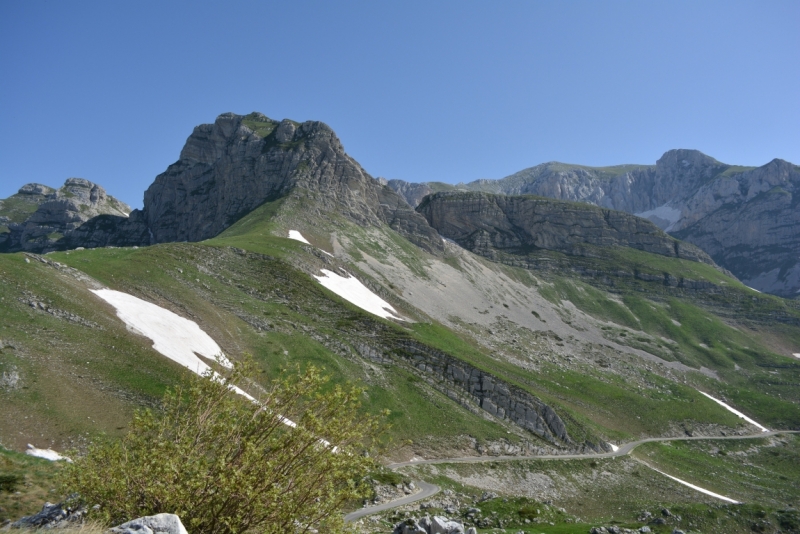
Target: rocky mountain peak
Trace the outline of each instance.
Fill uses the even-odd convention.
[[[241,217],[265,202],[292,194],[308,197],[323,211],[340,213],[363,225],[387,223],[431,250],[441,248],[441,241],[420,215],[409,208],[400,196],[374,179],[354,160],[346,154],[340,140],[329,126],[319,121],[294,122],[288,119],[277,121],[256,112],[244,116],[226,113],[217,117],[214,123],[197,126],[181,152],[181,158],[155,179],[144,195],[144,212],[149,230],[155,242],[203,240],[217,235]]]

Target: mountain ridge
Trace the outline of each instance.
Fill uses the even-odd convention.
[[[537,514],[545,500],[565,509],[556,528],[590,529],[573,518],[634,521],[644,509],[678,509],[688,525],[719,509],[706,497],[672,487],[667,479],[632,459],[576,459],[547,466],[520,457],[594,453],[647,437],[750,435],[755,427],[705,395],[713,395],[769,429],[800,428],[800,362],[800,302],[757,293],[716,267],[705,253],[666,234],[644,219],[592,205],[524,195],[508,196],[479,192],[441,192],[425,202],[453,201],[453,213],[442,210],[444,226],[422,207],[414,212],[387,182],[371,177],[346,155],[331,130],[318,124],[275,121],[260,115],[223,114],[212,124],[199,126],[187,141],[179,160],[156,179],[145,208],[125,215],[99,214],[55,241],[64,251],[0,254],[0,443],[21,451],[28,442],[40,447],[83,449],[103,432],[113,438],[122,434],[134,408],[157,408],[160,395],[191,372],[154,346],[154,340],[131,329],[121,315],[92,290],[120,291],[192,321],[231,358],[252,353],[257,371],[253,387],[264,386],[283,369],[313,365],[323,368],[335,384],[353,380],[363,386],[366,412],[388,411],[390,447],[383,452],[386,463],[425,458],[517,456],[520,462],[469,466],[418,466],[421,478],[474,495],[478,487],[510,497],[482,502],[484,513],[500,501],[519,522],[515,493],[523,490]],[[722,480],[734,498],[761,506],[786,506],[786,496],[796,500],[797,446],[771,435],[753,448],[697,443],[710,451],[689,466],[659,452],[658,468],[704,486],[703,476]],[[344,281],[390,305],[402,320],[375,314],[322,277]],[[779,214],[787,193],[770,190],[755,193],[749,205],[776,201]],[[741,477],[730,477],[721,462],[757,463]],[[737,531],[712,520],[717,532],[752,531],[745,518]],[[40,186],[30,186],[34,201],[51,193]],[[507,527],[506,516],[488,522],[479,525]],[[13,498],[1,493],[2,514]],[[386,532],[377,522],[364,531]],[[0,461],[15,457],[0,448]],[[39,208],[33,201],[19,217]]]
[[[606,167],[592,167],[551,162],[528,168],[498,180],[476,180],[447,188],[512,195],[529,194],[564,200],[585,202],[647,218],[664,230],[705,250],[719,264],[732,272],[745,283],[758,290],[792,298],[800,291],[800,242],[795,236],[800,234],[800,221],[797,217],[793,199],[800,186],[800,167],[777,158],[760,167],[745,167],[725,164],[696,150],[677,149],[668,151],[653,165],[625,165]],[[401,193],[410,205],[418,205],[434,188],[426,184],[414,184],[392,179],[388,185]],[[781,202],[767,201],[762,194],[773,190],[786,193]],[[766,243],[762,241],[762,236],[769,236]]]

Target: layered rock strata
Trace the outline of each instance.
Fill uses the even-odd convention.
[[[539,249],[556,251],[575,256],[591,256],[597,254],[597,248],[628,247],[655,254],[714,264],[706,254],[696,247],[679,241],[669,236],[647,220],[621,212],[597,208],[591,205],[557,201],[533,196],[511,196],[464,192],[444,192],[428,196],[417,209],[441,235],[476,253],[490,257],[493,250],[523,252]]]
[[[10,233],[2,242],[6,251],[25,250],[38,252],[77,247],[148,245],[161,242],[198,241],[216,236],[240,218],[265,202],[292,195],[311,199],[316,209],[342,215],[362,225],[387,224],[416,244],[433,253],[443,250],[441,238],[397,193],[369,175],[356,161],[346,154],[336,134],[325,123],[310,121],[301,124],[289,120],[275,121],[257,113],[244,116],[228,113],[219,116],[215,122],[196,127],[181,152],[179,160],[158,176],[145,193],[143,209],[133,211],[119,203],[120,209],[105,208],[116,202],[98,186],[82,180],[88,192],[75,192],[75,198],[57,197],[44,204],[22,224],[9,223]],[[70,191],[81,185],[68,181]],[[51,192],[37,189],[36,194],[45,195]]]
[[[717,262],[754,289],[794,298],[800,291],[800,228],[794,196],[800,182],[800,167],[778,158],[758,168],[728,165],[695,150],[669,150],[653,165],[622,165],[610,167],[591,167],[552,162],[525,169],[500,180],[480,180],[454,185],[452,189],[510,195],[530,194],[563,200],[584,202],[641,216],[681,239],[699,246]],[[433,192],[432,184],[410,184],[401,180],[392,180],[388,184],[414,206],[422,202],[424,195]]]
[[[197,241],[215,236],[237,220],[263,203],[292,193],[310,194],[321,209],[339,213],[362,225],[387,224],[424,248],[433,251],[442,249],[441,240],[420,216],[407,206],[402,197],[370,176],[356,161],[346,154],[336,134],[325,123],[310,121],[301,124],[288,120],[274,121],[258,113],[243,116],[227,113],[219,116],[214,123],[197,126],[183,148],[179,160],[157,177],[144,196],[145,219],[155,242],[180,241]]]

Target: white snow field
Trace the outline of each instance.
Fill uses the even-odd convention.
[[[655,471],[677,482],[693,489],[697,491],[716,498],[733,504],[739,504],[739,502],[734,500],[730,498],[710,491],[687,482],[670,475],[652,467],[648,466]]]
[[[383,318],[391,318],[405,321],[391,305],[372,292],[366,287],[356,278],[350,275],[346,278],[326,269],[321,269],[322,275],[314,277],[325,287],[346,300],[368,312]]]
[[[288,238],[295,240],[311,245],[311,243],[304,238],[304,237],[299,231],[295,230],[291,230],[290,229]]]
[[[129,330],[151,339],[155,350],[201,376],[211,369],[196,354],[218,361],[225,367],[232,367],[231,362],[225,357],[217,343],[194,322],[179,316],[170,311],[126,293],[108,289],[91,290],[115,308],[118,316],[127,326]],[[256,399],[238,387],[232,386],[233,391],[256,403]],[[280,421],[289,427],[296,427],[296,423],[279,415]],[[212,375],[216,380],[222,377],[212,370]],[[330,445],[326,440],[319,440],[326,446]]]
[[[27,450],[24,452],[28,455],[45,459],[52,461],[64,460],[70,463],[73,461],[69,458],[61,455],[57,452],[51,449],[39,449],[31,444],[27,444]]]
[[[612,443],[608,443],[612,449],[612,451],[616,452],[619,448],[619,447]]]
[[[698,390],[701,394],[712,400],[720,405],[729,411],[753,425],[761,429],[762,432],[770,432],[767,428],[763,426],[747,416],[718,399],[717,399],[706,393]]]
[[[800,359],[800,353],[793,353],[793,356],[799,359]]]
[[[179,364],[200,375],[210,370],[209,366],[197,356],[197,354],[212,360],[218,359],[224,367],[231,367],[231,363],[224,355],[219,345],[194,322],[161,307],[138,298],[126,293],[108,289],[91,290],[115,308],[118,316],[127,326],[129,330],[149,338],[153,341],[153,349]]]

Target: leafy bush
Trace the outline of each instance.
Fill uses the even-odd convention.
[[[6,491],[12,493],[17,490],[16,489],[21,480],[21,477],[18,475],[10,474],[8,475],[4,474],[0,474],[0,491]]]
[[[356,388],[324,387],[327,379],[315,368],[275,381],[270,390],[254,403],[233,391],[252,374],[248,365],[237,364],[228,377],[193,377],[187,385],[166,394],[162,412],[140,411],[135,416],[129,433],[120,441],[106,441],[92,446],[87,455],[65,469],[64,490],[77,491],[88,505],[100,504],[101,520],[115,524],[141,516],[165,512],[179,514],[190,533],[231,534],[256,530],[264,533],[305,532],[312,527],[322,532],[341,532],[344,527],[340,509],[345,503],[368,496],[370,489],[363,478],[376,465],[365,452],[379,432],[380,417],[365,416],[359,411],[362,391]]]

